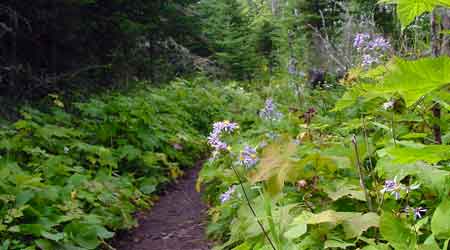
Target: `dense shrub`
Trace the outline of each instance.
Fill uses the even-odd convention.
[[[12,124],[1,126],[0,133],[0,226],[1,249],[95,249],[106,239],[111,238],[116,230],[129,228],[135,225],[133,214],[137,209],[150,206],[152,197],[162,185],[180,176],[184,167],[191,166],[205,151],[205,135],[211,122],[231,116],[230,111],[240,112],[235,108],[250,102],[251,98],[244,93],[242,89],[197,82],[179,81],[160,89],[139,89],[125,95],[117,93],[91,99],[87,102],[75,104],[76,112],[72,113],[65,112],[60,101],[48,113],[29,108],[22,111],[23,118]]]

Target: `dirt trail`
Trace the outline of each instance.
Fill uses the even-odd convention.
[[[202,164],[198,163],[195,168],[188,170],[183,178],[176,184],[171,187],[167,191],[149,212],[138,214],[139,227],[123,235],[119,236],[113,246],[118,250],[207,250],[211,249],[211,244],[205,239],[206,207],[202,202],[200,198],[200,194],[195,191],[195,186],[198,172]]]

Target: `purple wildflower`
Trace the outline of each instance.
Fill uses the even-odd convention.
[[[363,47],[366,43],[369,38],[370,40],[370,35],[367,33],[360,33],[356,34],[353,45],[357,50],[361,50],[365,47]]]
[[[213,130],[208,137],[208,144],[212,147],[217,151],[225,150],[229,147],[228,146],[225,142],[222,142],[220,138],[223,132],[230,133],[239,128],[238,124],[228,121],[225,121],[221,122],[217,122],[213,124]]]
[[[411,207],[407,207],[403,210],[407,213],[412,213],[414,217],[414,220],[421,219],[423,216],[428,210],[426,208],[420,207],[415,208]]]
[[[376,63],[378,63],[378,59],[370,54],[364,54],[362,57],[362,65],[365,66],[370,66]]]
[[[268,99],[267,99],[265,103],[265,107],[260,111],[260,117],[265,120],[269,120],[274,121],[280,120],[282,117],[282,113],[278,112],[277,109],[276,104],[272,101],[274,100],[270,98]]]
[[[387,52],[390,50],[391,46],[388,40],[383,37],[379,35],[371,35],[367,33],[358,33],[355,37],[353,45],[360,54],[361,52],[362,66],[367,67],[380,62]]]
[[[396,200],[400,199],[400,191],[405,188],[403,186],[397,179],[397,175],[394,179],[395,180],[386,180],[385,183],[384,187],[381,191],[381,193],[384,193],[389,192],[394,196]]]
[[[245,146],[244,148],[245,149],[241,151],[239,159],[240,163],[246,167],[246,168],[250,168],[257,164],[258,160],[257,153],[256,149],[249,146]]]
[[[390,43],[384,38],[380,36],[378,36],[373,39],[373,40],[368,43],[368,49],[375,50],[387,51],[388,50],[391,48]]]
[[[425,214],[427,211],[427,209],[422,207],[416,207],[418,208],[413,208],[412,210],[414,214],[414,218],[416,221],[419,217],[421,219],[424,213]]]
[[[236,185],[235,187],[234,185],[230,187],[225,193],[221,194],[220,199],[220,200],[222,204],[230,200],[232,196],[236,189]]]
[[[386,180],[385,183],[384,187],[381,191],[382,193],[389,192],[398,200],[400,197],[400,191],[403,190],[407,193],[408,193],[419,188],[420,186],[420,184],[416,184],[418,183],[408,186],[406,186],[402,184],[397,180],[397,176],[395,176],[394,180]]]

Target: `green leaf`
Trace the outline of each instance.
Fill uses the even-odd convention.
[[[376,169],[379,174],[387,179],[394,179],[395,175],[400,180],[409,175],[416,177],[418,182],[423,186],[427,187],[444,196],[447,195],[450,189],[450,171],[443,170],[436,166],[429,165],[423,162],[419,162],[407,164],[400,164],[392,162],[392,160],[385,157],[377,161]]]
[[[326,222],[333,223],[341,223],[347,220],[349,220],[355,217],[360,215],[360,213],[352,212],[337,212],[333,210],[328,210],[317,214],[313,214],[310,218],[305,221],[306,224],[313,224],[328,223]]]
[[[141,192],[148,195],[151,194],[156,191],[158,182],[155,178],[146,178],[141,181],[140,186],[139,188]]]
[[[51,241],[44,239],[38,239],[40,240],[36,240],[35,243],[40,249],[45,250],[54,250],[56,249],[54,245]]]
[[[397,250],[407,250],[414,249],[416,239],[414,234],[411,230],[410,226],[407,225],[404,221],[388,212],[386,212],[381,216],[380,223],[380,232],[384,239],[388,241],[390,245],[391,245]]]
[[[430,12],[436,7],[440,5],[450,7],[450,0],[381,0],[380,3],[393,3],[397,4],[397,15],[399,18],[403,28],[407,26],[412,22],[419,16],[426,12]]]
[[[250,243],[246,241],[247,242],[245,242],[242,244],[232,249],[235,250],[251,250],[253,246]]]
[[[433,235],[431,235],[425,240],[424,244],[420,245],[418,249],[421,250],[441,250],[435,239]]]
[[[414,163],[418,161],[422,161],[427,162],[431,164],[435,164],[441,161],[450,159],[450,145],[431,145],[415,144],[414,148],[410,146],[408,147],[395,147],[387,148],[386,151],[389,155],[393,157],[395,163],[403,164],[410,163]]]
[[[34,198],[35,194],[33,191],[27,190],[19,193],[16,197],[16,207],[20,207],[26,204],[33,198]]]
[[[43,232],[42,234],[42,238],[43,237],[47,239],[55,241],[59,241],[63,239],[65,235],[63,234],[65,233],[55,233]]]
[[[408,107],[415,103],[422,97],[445,86],[450,84],[450,57],[446,56],[443,56],[438,58],[425,58],[411,61],[398,58],[395,59],[395,63],[387,73],[381,85],[370,89],[371,95],[369,96],[394,96],[399,93],[405,100]]]
[[[97,234],[97,229],[94,225],[90,225],[77,222],[73,222],[64,227],[64,231],[68,236],[71,240],[80,246],[85,248],[88,249],[94,249],[101,243],[98,239]]]
[[[450,199],[447,198],[446,200],[442,201],[440,205],[436,208],[436,210],[433,215],[431,222],[431,228],[434,235],[437,239],[446,239],[450,238]]]
[[[357,186],[353,186],[350,184],[346,184],[342,186],[337,190],[336,191],[326,190],[325,191],[330,198],[335,201],[343,197],[347,196],[353,199],[354,199],[366,202],[366,199],[363,191],[360,190],[361,188]]]
[[[348,247],[355,246],[355,243],[349,243],[341,240],[335,239],[325,240],[324,247],[325,249],[332,248],[346,249]]]
[[[372,213],[367,213],[359,216],[355,216],[345,221],[344,226],[343,224],[346,239],[354,238],[359,236],[364,232],[371,227],[379,227],[379,222],[380,218],[379,218],[378,214],[374,213],[370,212]]]
[[[365,246],[365,247],[361,249],[363,250],[389,250],[391,249],[388,245],[384,245],[379,244],[375,245],[371,245]]]
[[[307,232],[307,225],[302,223],[301,224],[297,224],[290,229],[284,233],[284,237],[287,239],[295,239],[303,235]]]

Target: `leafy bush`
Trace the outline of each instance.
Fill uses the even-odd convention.
[[[75,112],[69,113],[56,106],[46,113],[26,107],[22,112],[23,118],[12,124],[3,125],[0,130],[0,227],[1,249],[96,249],[114,235],[114,231],[130,228],[137,224],[132,214],[137,210],[151,205],[152,198],[162,185],[180,176],[183,167],[190,166],[205,152],[205,135],[211,122],[231,116],[230,111],[234,112],[236,107],[247,104],[252,98],[244,93],[242,89],[211,84],[200,80],[192,82],[181,80],[161,89],[149,89],[141,88],[125,95],[117,93],[91,99],[87,103],[75,103]]]

